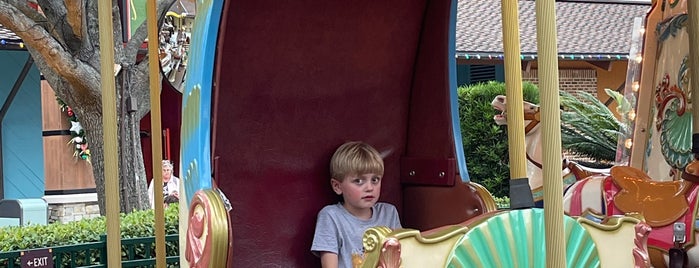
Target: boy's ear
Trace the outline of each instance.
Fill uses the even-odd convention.
[[[340,188],[340,181],[337,180],[333,178],[331,178],[330,182],[333,190],[336,194],[341,195],[342,193],[341,189]]]

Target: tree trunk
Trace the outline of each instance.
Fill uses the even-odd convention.
[[[119,160],[118,167],[120,174],[118,175],[120,187],[119,191],[120,211],[125,212],[150,208],[147,196],[147,185],[140,138],[140,127],[138,122],[141,118],[136,116],[134,111],[130,113],[118,113],[118,128],[117,133],[119,148]],[[73,109],[85,128],[91,155],[91,159],[101,215],[105,215],[105,190],[112,190],[103,188],[105,184],[104,161],[104,131],[101,110],[101,102],[91,102],[100,105],[82,104]],[[124,105],[117,105],[118,112]]]
[[[91,159],[101,215],[105,214],[104,154],[100,64],[97,1],[89,0],[66,1],[62,0],[36,0],[41,8],[41,12],[24,1],[14,1],[0,0],[0,23],[15,33],[22,39],[40,71],[44,76],[59,98],[72,108],[85,130],[91,155]],[[144,162],[140,140],[140,119],[150,110],[148,63],[147,57],[140,62],[136,62],[137,54],[147,35],[147,23],[141,24],[125,45],[120,44],[122,28],[118,0],[112,0],[113,29],[115,57],[114,62],[119,64],[124,68],[117,76],[117,96],[119,150],[120,206],[122,212],[129,212],[149,207]],[[173,4],[175,0],[157,0],[157,12],[160,21],[169,7]],[[122,101],[130,97],[138,99],[138,107],[130,107]]]

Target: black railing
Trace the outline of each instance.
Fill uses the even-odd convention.
[[[93,268],[106,267],[107,249],[106,240],[106,236],[102,236],[100,242],[92,242],[80,244],[59,246],[42,249],[50,249],[53,261],[55,267],[88,267]],[[143,237],[141,238],[127,238],[121,240],[122,250],[122,267],[155,267],[155,237]],[[0,267],[15,268],[23,267],[20,264],[22,252],[41,249],[27,249],[23,250],[0,252]],[[179,241],[178,234],[165,235],[166,245],[166,252],[178,253]],[[179,267],[179,255],[167,255],[166,260],[167,266]]]

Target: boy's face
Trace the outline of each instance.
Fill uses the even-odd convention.
[[[336,194],[343,196],[345,208],[351,213],[355,215],[360,212],[365,212],[365,210],[370,209],[378,200],[380,196],[381,184],[381,176],[373,173],[366,173],[368,174],[356,175],[348,175],[340,181],[333,179],[331,181],[332,187]]]

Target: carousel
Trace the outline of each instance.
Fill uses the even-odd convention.
[[[522,100],[517,1],[502,0],[507,96],[496,105],[506,111],[510,150],[511,210],[498,210],[491,195],[480,185],[470,182],[462,148],[456,98],[455,30],[457,1],[365,1],[358,3],[303,1],[244,1],[200,0],[192,26],[186,76],[184,80],[181,140],[180,242],[182,267],[315,267],[320,261],[309,252],[317,211],[337,198],[328,186],[328,163],[334,149],[347,140],[362,140],[375,146],[385,158],[382,199],[397,206],[404,229],[393,230],[378,225],[364,233],[364,256],[355,267],[667,267],[696,266],[699,256],[695,251],[696,179],[699,175],[693,154],[699,153],[692,107],[690,72],[699,61],[696,57],[699,5],[689,0],[656,0],[639,30],[639,61],[629,70],[626,97],[634,99],[633,132],[621,143],[619,165],[566,182],[561,173],[561,158],[555,13],[554,1],[536,1],[541,107],[528,107]],[[526,163],[525,126],[536,120],[542,139],[541,172],[545,209],[535,208]],[[155,42],[149,53],[158,54]],[[152,29],[153,40],[157,40],[157,29]],[[573,183],[564,194],[564,183]]]

